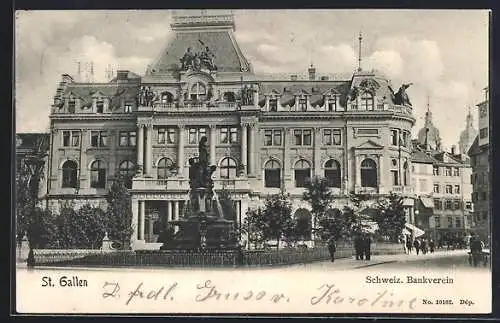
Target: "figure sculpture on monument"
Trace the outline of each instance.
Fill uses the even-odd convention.
[[[182,70],[187,70],[192,67],[195,56],[195,55],[192,51],[191,47],[188,47],[187,50],[183,56],[180,60],[182,65]]]
[[[394,103],[397,105],[407,105],[411,106],[412,105],[409,99],[409,97],[407,93],[406,94],[406,89],[412,85],[412,83],[408,83],[410,84],[402,84],[397,93],[395,93],[394,98]]]

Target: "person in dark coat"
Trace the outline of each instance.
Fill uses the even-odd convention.
[[[331,262],[334,262],[335,258],[336,246],[335,239],[332,237],[330,237],[328,241],[328,248],[330,255]]]
[[[433,253],[435,249],[435,244],[433,240],[431,239],[430,238],[429,244],[429,248],[431,253]]]
[[[359,235],[355,237],[354,243],[356,258],[356,260],[363,260],[362,243],[362,239]]]
[[[414,243],[415,251],[416,249],[416,253],[418,256],[420,249],[420,243],[418,239],[415,239]]]
[[[371,239],[369,235],[368,234],[363,237],[363,253],[365,260],[370,260],[371,258]]]
[[[411,239],[408,238],[406,241],[406,246],[408,254],[411,254],[412,248],[413,247],[412,244]]]

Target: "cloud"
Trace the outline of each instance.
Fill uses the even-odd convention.
[[[315,62],[319,70],[327,72],[338,73],[352,72],[356,66],[356,62],[357,58],[354,49],[350,46],[346,44],[340,44],[335,46],[331,45],[323,46],[319,49],[318,55],[315,55]]]
[[[171,34],[171,30],[164,24],[154,23],[156,24],[150,24],[146,26],[138,28],[135,28],[131,30],[132,37],[142,42],[151,43],[157,41],[164,41],[165,38],[167,38],[167,35]]]
[[[391,79],[400,77],[402,74],[404,66],[404,62],[402,57],[400,53],[394,50],[383,50],[374,52],[368,59],[367,63],[370,69],[378,70],[383,72]]]

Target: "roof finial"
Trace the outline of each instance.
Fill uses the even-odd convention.
[[[361,64],[362,56],[362,42],[363,36],[362,38],[362,33],[360,30],[358,40],[359,40],[359,44],[358,61],[358,72],[362,71]]]
[[[430,112],[430,96],[431,95],[427,94],[427,112]]]

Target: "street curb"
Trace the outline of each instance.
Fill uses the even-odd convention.
[[[359,266],[352,268],[355,269],[359,269],[369,267],[380,265],[392,263],[396,263],[398,261],[396,260],[392,260],[390,261],[386,261],[375,263],[364,265]]]

